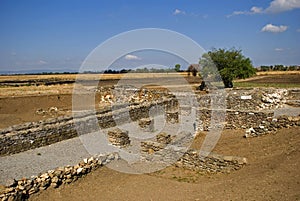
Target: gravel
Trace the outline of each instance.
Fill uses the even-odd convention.
[[[5,185],[9,180],[14,179],[20,179],[24,177],[28,178],[34,175],[38,175],[39,173],[48,171],[57,167],[69,165],[74,165],[85,158],[90,157],[90,155],[85,148],[78,137],[63,141],[47,146],[38,148],[9,156],[5,156],[0,158],[0,184]]]

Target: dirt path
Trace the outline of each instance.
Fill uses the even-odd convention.
[[[41,200],[49,201],[56,200],[140,200],[148,201],[153,200],[239,200],[300,200],[300,173],[298,169],[300,162],[300,136],[299,128],[282,129],[274,135],[269,135],[261,137],[249,139],[242,138],[243,131],[232,131],[228,130],[223,133],[222,137],[214,151],[218,153],[235,155],[247,157],[250,163],[240,170],[229,174],[209,175],[204,176],[197,173],[186,170],[173,167],[169,167],[159,172],[147,175],[133,175],[117,172],[104,167],[99,169],[70,185],[66,185],[56,189],[51,189],[32,196],[30,200],[34,201]]]

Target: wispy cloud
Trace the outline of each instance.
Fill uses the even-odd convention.
[[[273,50],[278,51],[284,51],[284,49],[282,48],[276,48]]]
[[[178,9],[176,9],[173,11],[173,15],[184,15],[186,16],[199,18],[206,19],[208,18],[208,15],[206,14],[197,13],[193,12],[188,12]]]
[[[183,11],[179,9],[175,9],[173,13],[173,15],[177,15],[184,14],[182,15],[186,14],[185,11]]]
[[[129,54],[124,57],[126,60],[141,60],[141,58],[135,55],[131,55]]]
[[[295,31],[300,32],[300,28]]]
[[[262,32],[266,32],[279,33],[283,32],[287,30],[288,26],[281,25],[277,26],[272,24],[268,24],[264,26],[261,30]]]
[[[228,15],[227,16],[227,17],[231,17],[237,15],[249,15],[265,13],[276,13],[283,12],[291,10],[300,8],[300,0],[273,0],[270,4],[266,9],[264,9],[260,7],[253,6],[249,11],[234,11],[232,14]]]
[[[228,15],[227,16],[227,17],[231,17],[237,15],[252,15],[256,14],[263,13],[263,8],[254,6],[249,10],[251,11],[234,11],[232,14]]]
[[[37,63],[41,65],[47,64],[49,63],[43,60],[39,60]]]

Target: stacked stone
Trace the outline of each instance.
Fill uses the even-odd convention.
[[[164,147],[165,149],[165,145],[161,143],[153,141],[145,141],[141,142],[141,152],[148,153],[148,154],[152,154],[163,149]]]
[[[224,156],[211,153],[206,157],[200,157],[198,152],[194,150],[190,150],[183,154],[183,156],[176,162],[175,166],[181,167],[204,173],[219,173],[217,172],[225,173],[229,173],[230,171],[237,170],[241,168],[245,165],[247,164],[247,159],[242,157],[230,156]]]
[[[171,135],[163,132],[156,135],[156,141],[142,141],[141,144],[141,152],[148,153],[148,154],[152,154],[163,149],[169,144],[170,144],[172,140]]]
[[[153,132],[154,130],[154,122],[153,118],[143,118],[139,120],[138,123],[140,127],[143,131],[149,132]]]
[[[102,105],[105,103],[125,103],[138,104],[151,101],[154,102],[158,101],[162,101],[163,97],[167,97],[169,94],[168,90],[162,89],[139,89],[134,86],[130,85],[118,85],[113,88],[107,87],[100,87],[95,91],[99,94],[100,100],[99,104]]]
[[[129,145],[130,144],[130,140],[128,135],[128,131],[122,130],[118,128],[114,128],[114,129],[108,131],[108,139],[111,144],[120,147],[125,147]]]
[[[251,127],[248,129],[246,129],[244,137],[248,138],[251,137],[255,137],[265,135],[271,133],[273,133],[278,130],[277,129],[293,127],[298,126],[300,126],[300,116],[289,117],[287,116],[282,116],[278,118],[274,118],[270,121],[262,121],[260,125],[255,127]]]
[[[260,111],[256,112],[248,111],[227,111],[226,114],[226,123],[225,128],[228,129],[237,129],[251,127],[255,127],[259,126],[261,121],[264,121],[270,119],[274,116],[274,112],[266,111],[267,112]]]
[[[179,112],[177,111],[167,111],[166,114],[166,121],[173,124],[178,123],[179,123]]]
[[[31,195],[40,191],[45,190],[50,187],[56,188],[63,184],[67,184],[71,183],[75,181],[79,178],[86,175],[93,170],[114,160],[118,160],[120,156],[116,153],[110,153],[112,154],[100,155],[85,159],[76,165],[74,166],[59,167],[54,170],[49,170],[49,171],[38,176],[33,176],[30,178],[24,178],[17,181],[15,180],[8,181],[6,188],[0,193],[0,198],[2,201],[13,200],[25,200]]]
[[[76,137],[80,134],[95,132],[95,114],[88,111],[86,113],[82,112],[74,120],[72,116],[65,116],[43,120],[38,122],[31,122],[13,126],[0,130],[0,156],[9,155],[44,146],[68,139]],[[113,114],[109,108],[105,108],[96,112],[98,123],[101,128],[111,128],[116,126],[115,118],[123,118],[124,111],[121,109],[116,109]],[[143,104],[136,105],[129,108],[130,120],[137,121],[142,118],[149,116],[149,109],[154,106],[164,106],[170,101],[169,99],[160,102]]]
[[[261,99],[262,103],[260,105],[261,109],[268,109],[281,108],[286,101],[286,99],[285,98],[288,93],[289,92],[285,89],[278,89],[274,91],[267,93],[269,92],[264,92],[262,95]]]
[[[159,133],[156,137],[157,142],[163,144],[167,144],[171,143],[171,135],[163,132],[161,133]]]

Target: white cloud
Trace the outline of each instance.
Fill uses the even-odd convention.
[[[227,16],[227,17],[231,17],[237,15],[248,15],[266,13],[277,13],[291,10],[300,8],[300,0],[273,0],[270,4],[266,9],[264,9],[260,7],[253,6],[250,10],[251,11],[234,11],[232,14],[228,15]]]
[[[297,32],[300,32],[300,29],[297,29]]]
[[[185,11],[179,10],[180,9],[175,9],[175,12],[174,10],[173,15],[185,14]]]
[[[251,11],[234,11],[232,14],[228,15],[227,16],[227,17],[231,17],[237,15],[251,15],[256,14],[263,13],[263,8],[259,7],[257,7],[253,6],[250,10]]]
[[[125,56],[125,59],[128,60],[141,60],[141,58],[135,55],[131,55],[129,54]]]
[[[49,63],[43,60],[39,60],[38,63],[38,64],[45,65],[43,64],[47,64]]]
[[[267,32],[278,33],[286,31],[288,27],[283,25],[277,26],[272,24],[268,24],[264,26],[261,30],[263,32]]]
[[[267,12],[274,13],[275,13],[287,11],[295,9],[300,8],[300,0],[273,0],[270,4],[270,6],[264,10]]]
[[[250,10],[251,12],[249,13],[254,14],[262,13],[263,12],[263,8],[259,7],[256,7],[254,5]]]
[[[281,48],[276,48],[273,50],[278,51],[283,51],[285,49]]]

